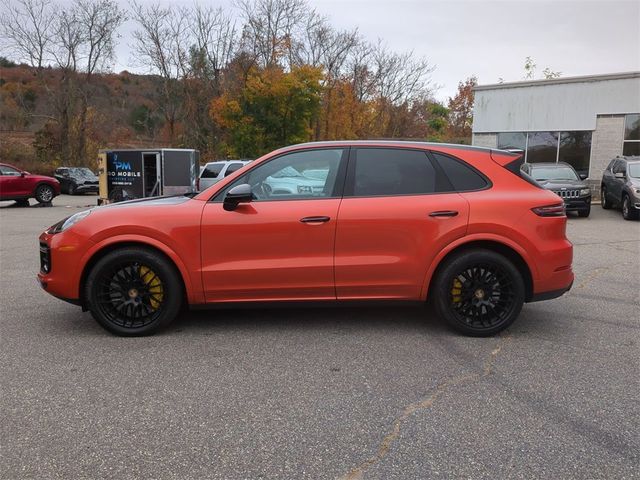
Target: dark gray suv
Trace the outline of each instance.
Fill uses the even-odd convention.
[[[613,159],[603,173],[601,188],[602,208],[609,209],[613,207],[621,207],[624,220],[629,220],[638,219],[640,212],[640,156],[621,156]]]
[[[581,217],[589,217],[591,206],[591,192],[589,187],[585,181],[587,175],[579,175],[572,166],[564,162],[542,163],[526,163],[521,166],[522,170],[538,182],[544,189],[551,190],[563,199],[565,204],[565,208],[567,212],[574,211]]]

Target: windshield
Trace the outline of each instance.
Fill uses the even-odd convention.
[[[631,177],[636,178],[640,178],[640,163],[631,163],[629,164],[628,165],[628,176]]]
[[[531,176],[537,181],[554,180],[578,180],[577,175],[573,169],[569,167],[563,166],[554,167],[550,166],[551,167],[536,167],[532,168]]]
[[[70,167],[69,172],[75,176],[86,177],[92,177],[96,175],[88,168],[79,167],[77,168],[71,168]]]

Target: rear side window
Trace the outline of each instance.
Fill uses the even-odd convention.
[[[224,163],[216,163],[212,164],[206,165],[204,170],[202,171],[201,178],[217,178],[224,166]]]
[[[375,148],[358,148],[355,153],[355,166],[353,174],[353,196],[377,196],[429,194],[436,191],[436,172],[425,152],[413,150]]]
[[[471,167],[465,163],[452,157],[435,152],[431,152],[456,191],[466,191],[479,190],[487,187],[488,183],[482,176]]]

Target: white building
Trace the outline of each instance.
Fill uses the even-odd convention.
[[[569,163],[580,173],[588,174],[591,183],[598,186],[603,172],[610,160],[620,155],[640,155],[640,72],[562,78],[547,80],[527,81],[477,86],[475,92],[473,128],[473,145],[497,148],[515,148],[525,150],[526,162],[561,161]]]

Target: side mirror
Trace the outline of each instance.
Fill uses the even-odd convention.
[[[223,202],[223,206],[224,210],[228,211],[232,211],[236,209],[240,203],[247,203],[252,202],[253,196],[250,184],[242,184],[234,187],[228,191],[225,197]]]
[[[588,175],[586,174],[579,174],[580,179],[582,180],[586,180],[588,177]]]
[[[625,178],[625,174],[622,172],[618,172],[614,173],[615,178],[625,179],[623,178]]]

